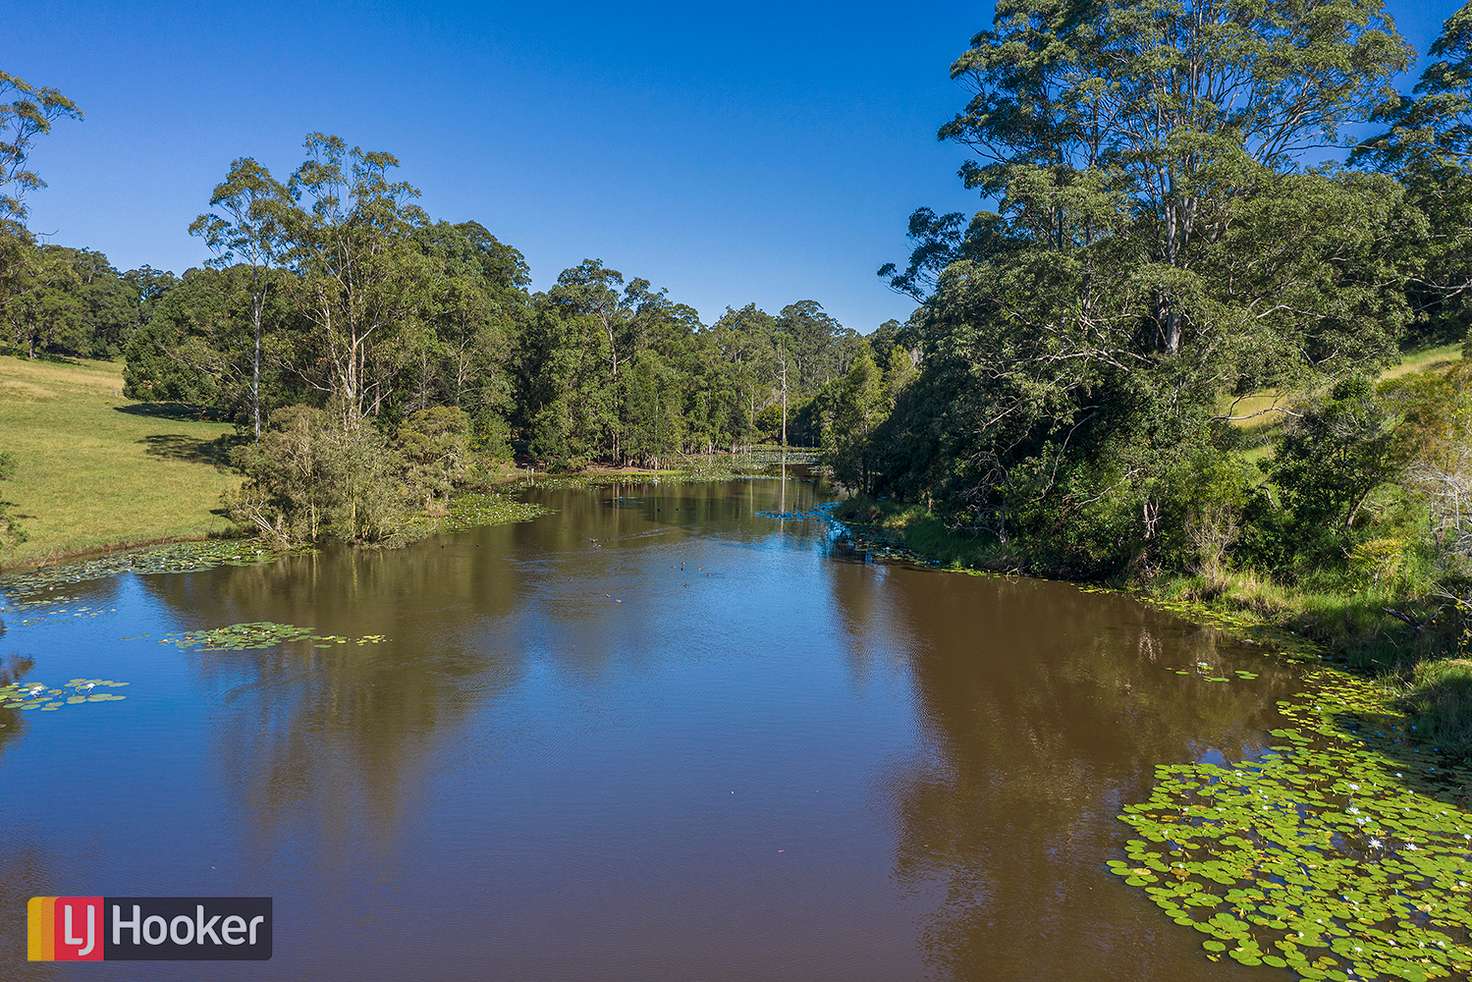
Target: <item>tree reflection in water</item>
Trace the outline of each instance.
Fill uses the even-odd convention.
[[[835,563],[830,578],[854,649],[906,652],[926,751],[894,775],[892,791],[898,829],[895,876],[913,891],[936,891],[935,909],[922,933],[927,960],[933,973],[944,978],[1182,978],[1182,971],[1220,971],[1204,961],[1189,932],[1180,932],[1145,901],[1113,883],[1102,864],[1117,855],[1126,830],[1115,818],[1122,804],[1147,796],[1156,762],[1193,759],[1215,751],[1234,758],[1259,750],[1278,698],[1292,691],[1289,670],[1219,637],[1116,596],[1084,593],[1068,585],[1026,580],[986,579],[895,566],[879,574],[854,564]],[[1262,673],[1251,688],[1179,677],[1167,669],[1224,659]]]

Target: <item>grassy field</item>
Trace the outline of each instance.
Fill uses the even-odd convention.
[[[1381,377],[1386,379],[1395,378],[1425,370],[1442,370],[1461,360],[1463,356],[1463,342],[1455,342],[1446,345],[1409,352],[1402,358],[1401,362],[1382,373]]]
[[[1247,459],[1253,461],[1267,459],[1273,455],[1276,442],[1281,439],[1287,411],[1293,408],[1291,397],[1273,389],[1264,389],[1236,399],[1223,398],[1220,411],[1230,415],[1232,426],[1242,431],[1247,442],[1243,448]],[[1458,342],[1406,353],[1400,362],[1379,374],[1382,380],[1394,379],[1420,372],[1444,370],[1463,358],[1463,346]]]
[[[225,467],[223,439],[232,431],[228,425],[194,419],[172,407],[132,402],[123,398],[121,366],[115,363],[32,361],[0,355],[0,449],[12,453],[17,463],[15,479],[0,486],[0,497],[11,501],[29,540],[0,554],[0,567],[26,566],[69,556],[126,546],[205,537],[231,527],[219,510],[222,493],[238,487],[239,478]]]
[[[1223,399],[1222,412],[1230,413],[1233,425],[1244,430],[1257,430],[1272,427],[1283,422],[1285,410],[1291,408],[1291,400],[1276,389],[1264,389],[1237,399]],[[1379,374],[1381,379],[1394,379],[1422,371],[1444,369],[1461,360],[1463,353],[1462,342],[1458,342],[1406,353],[1400,362]]]

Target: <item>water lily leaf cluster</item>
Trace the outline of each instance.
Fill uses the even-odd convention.
[[[126,697],[109,690],[128,686],[128,682],[100,679],[72,678],[57,688],[31,680],[13,682],[0,686],[0,709],[56,711],[66,707],[92,703],[120,701]]]
[[[549,513],[550,509],[539,504],[520,501],[506,496],[492,493],[462,495],[453,500],[448,513],[439,524],[439,531],[453,532],[482,527],[528,521]]]
[[[1289,968],[1305,979],[1389,978],[1410,980],[1469,977],[1472,965],[1472,770],[1446,768],[1436,756],[1403,740],[1403,722],[1374,685],[1327,668],[1307,675],[1310,690],[1278,705],[1288,725],[1272,731],[1273,746],[1257,757],[1225,766],[1208,763],[1163,764],[1156,768],[1157,783],[1147,801],[1127,806],[1120,818],[1136,832],[1109,867],[1184,928],[1199,932],[1208,959],[1230,958],[1244,965]]]
[[[1250,681],[1259,678],[1258,673],[1242,669],[1228,670],[1206,662],[1198,662],[1186,667],[1161,666],[1178,676],[1193,677],[1212,683],[1227,683],[1233,681]]]
[[[315,648],[329,648],[333,646],[350,644],[363,645],[378,644],[387,639],[384,635],[373,634],[354,637],[320,634],[311,628],[265,621],[236,624],[187,632],[159,639],[161,644],[172,644],[179,648],[206,651],[235,651],[268,649],[292,642],[311,642]]]
[[[246,566],[276,558],[278,554],[255,540],[217,541],[181,543],[142,550],[116,553],[89,560],[0,576],[0,589],[13,598],[22,598],[60,587],[129,572],[144,574],[195,572],[223,566]]]

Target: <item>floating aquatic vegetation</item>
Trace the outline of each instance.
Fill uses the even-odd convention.
[[[1331,669],[1308,674],[1309,691],[1278,704],[1289,725],[1271,732],[1276,743],[1260,757],[1223,767],[1207,763],[1158,765],[1156,785],[1148,801],[1127,806],[1120,817],[1138,835],[1125,844],[1126,859],[1110,861],[1110,870],[1147,894],[1174,922],[1202,933],[1206,958],[1291,969],[1305,979],[1395,978],[1412,980],[1469,976],[1472,965],[1472,769],[1452,769],[1404,740],[1403,721],[1374,685]]]
[[[126,697],[106,690],[128,686],[127,682],[99,679],[73,678],[56,688],[31,680],[10,682],[0,686],[0,709],[56,711],[66,707],[90,703],[121,701]]]
[[[275,558],[277,553],[255,540],[219,540],[215,541],[179,543],[167,546],[109,554],[93,559],[0,576],[0,591],[14,598],[23,598],[62,586],[103,578],[125,572],[132,572],[142,575],[199,571],[224,566],[245,566]],[[43,603],[56,603],[56,598],[47,598]]]
[[[497,525],[531,520],[549,513],[550,509],[542,505],[520,501],[499,494],[488,493],[461,496],[452,501],[449,512],[439,524],[437,531],[460,531],[479,527]]]
[[[17,612],[75,602],[78,598],[74,596],[64,595],[49,595],[42,598],[22,600],[18,600],[7,605],[4,604],[4,595],[0,593],[0,609],[12,610]]]
[[[361,645],[378,644],[387,639],[384,635],[363,635],[356,638],[338,635],[323,635],[315,633],[314,629],[293,625],[265,621],[243,623],[173,635],[160,639],[159,644],[172,644],[179,648],[206,651],[235,651],[268,649],[292,642],[311,642],[316,649],[351,644]]]
[[[1177,668],[1170,666],[1160,666],[1176,675],[1184,677],[1194,677],[1210,683],[1225,683],[1233,681],[1250,681],[1259,678],[1258,674],[1245,669],[1236,669],[1231,671],[1230,675],[1224,674],[1225,670],[1206,662],[1197,662],[1192,665],[1184,668]]]

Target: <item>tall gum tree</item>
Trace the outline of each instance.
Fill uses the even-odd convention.
[[[204,239],[213,254],[211,264],[219,268],[241,263],[248,271],[249,312],[253,341],[249,390],[254,438],[259,442],[262,425],[261,390],[261,366],[265,307],[279,267],[287,248],[287,231],[292,219],[292,201],[286,186],[275,180],[266,168],[250,157],[233,161],[223,182],[216,186],[210,200],[211,211],[197,217],[190,227],[190,233]]]
[[[427,223],[427,216],[416,203],[420,191],[392,175],[400,162],[390,153],[348,147],[340,137],[315,132],[305,140],[306,159],[287,183],[295,202],[288,230],[292,245],[287,257],[302,292],[301,310],[311,327],[311,356],[298,359],[303,380],[329,398],[347,429],[354,430],[365,417],[376,415],[390,397],[406,362],[402,356],[413,335],[424,329],[423,314],[431,299],[433,264],[416,242],[413,234]]]
[[[0,69],[0,229],[13,234],[23,229],[27,211],[24,198],[28,192],[46,187],[40,175],[29,167],[29,160],[36,138],[48,134],[56,121],[64,119],[80,120],[83,114],[73,101],[54,88],[35,85]]]
[[[26,197],[31,192],[45,187],[45,182],[29,163],[36,139],[49,133],[56,122],[64,119],[81,120],[83,114],[73,101],[54,88],[36,85],[0,69],[0,317],[8,317],[12,301],[23,291],[18,280],[29,275],[33,280],[41,260],[30,247],[31,241],[25,225],[27,214]]]
[[[991,29],[977,34],[951,71],[974,92],[965,108],[941,128],[939,136],[966,145],[975,155],[960,169],[964,182],[998,203],[996,215],[982,214],[967,227],[962,216],[917,212],[910,233],[920,244],[907,270],[884,269],[897,287],[913,289],[963,252],[963,243],[986,249],[998,238],[1064,251],[1090,246],[1128,216],[1152,269],[1156,348],[1179,354],[1191,324],[1180,294],[1190,291],[1176,272],[1194,269],[1202,245],[1218,241],[1230,226],[1230,203],[1253,190],[1263,172],[1293,171],[1306,151],[1338,145],[1345,125],[1363,120],[1392,95],[1389,81],[1409,63],[1410,51],[1376,0],[1106,0],[1001,0]]]

